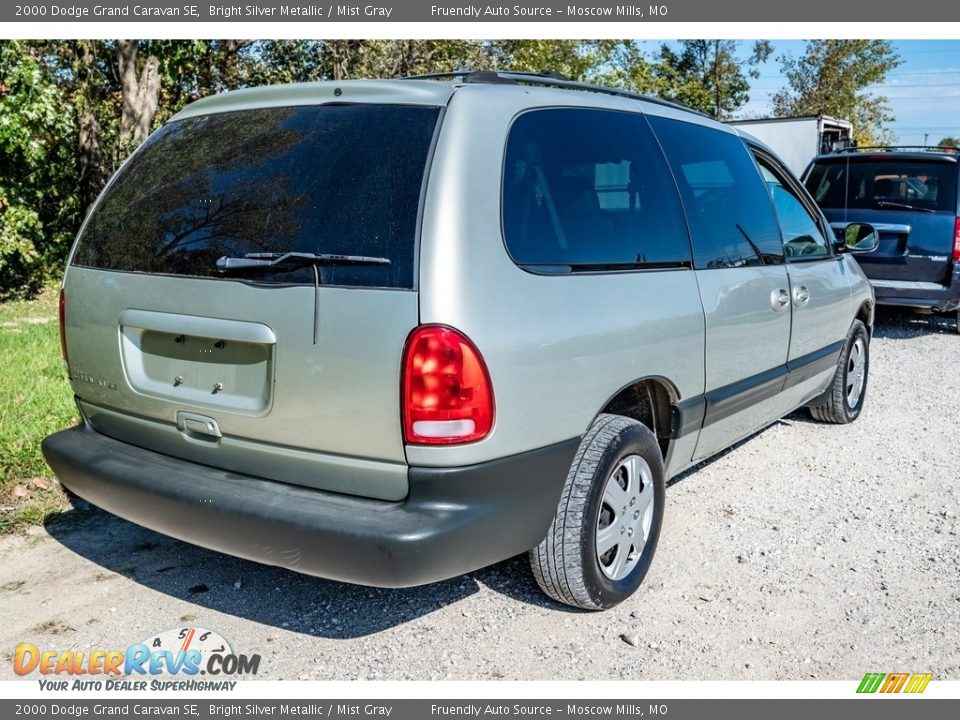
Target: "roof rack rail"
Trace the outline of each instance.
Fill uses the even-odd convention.
[[[457,71],[408,76],[401,79],[453,79],[458,78],[465,84],[522,84],[593,92],[649,102],[690,112],[706,117],[710,116],[679,103],[622,89],[614,88],[571,80],[558,72],[525,72],[482,70],[463,70]]]
[[[915,150],[945,152],[957,152],[958,148],[952,148],[940,146],[920,145],[877,145],[873,146],[851,146],[839,149],[835,152],[844,153],[849,153],[867,151],[885,151],[908,150]]]
[[[542,72],[527,72],[523,71],[511,72],[469,69],[460,71],[440,72],[406,76],[400,79],[438,79],[459,78],[468,83],[483,83],[518,84],[515,80],[504,79],[505,75],[522,76],[529,82],[534,82],[538,79],[572,82],[568,77],[554,71]]]

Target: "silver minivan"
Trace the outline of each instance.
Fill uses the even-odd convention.
[[[83,422],[44,440],[44,455],[66,488],[104,509],[160,532],[219,551],[317,576],[379,586],[410,586],[448,578],[529,551],[534,575],[546,594],[587,610],[609,608],[634,593],[651,565],[663,518],[666,479],[805,405],[823,422],[852,422],[863,408],[874,303],[871,287],[849,254],[876,246],[872,227],[852,224],[837,242],[810,197],[769,150],[737,131],[672,103],[544,75],[479,72],[420,79],[334,82],[255,88],[204,99],[187,107],[144,143],[108,184],[82,228],[67,263],[60,305],[64,357]]]

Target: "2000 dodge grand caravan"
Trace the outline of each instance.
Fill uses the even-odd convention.
[[[820,420],[843,423],[856,419],[864,403],[874,294],[848,252],[876,245],[872,227],[852,224],[839,244],[809,196],[768,150],[730,128],[669,103],[539,75],[469,73],[433,79],[338,82],[260,88],[229,93],[190,105],[150,138],[114,177],[81,230],[66,267],[61,305],[64,352],[83,424],[45,439],[45,456],[66,487],[95,504],[149,528],[213,549],[323,577],[381,586],[409,586],[446,578],[528,551],[539,585],[553,598],[583,608],[609,608],[635,591],[651,564],[663,517],[666,479],[805,404]]]

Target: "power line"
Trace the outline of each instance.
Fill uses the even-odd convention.
[[[960,101],[960,95],[905,95],[901,96],[886,97],[887,102],[892,102],[922,100],[955,101]],[[766,102],[772,102],[773,94],[766,97],[756,98],[751,98],[747,103]]]
[[[960,69],[944,69],[942,70],[912,71],[894,72],[888,74],[888,77],[896,77],[907,76],[926,75],[949,74],[960,74]]]
[[[924,96],[903,96],[887,97],[886,101],[891,102],[922,100],[956,101],[960,99],[960,95],[926,95]]]
[[[891,72],[885,76],[889,78],[896,77],[902,77],[924,75],[949,75],[960,74],[960,69],[946,69],[942,70],[918,71]],[[785,77],[781,74],[762,74],[757,77],[763,79],[777,79]]]
[[[878,88],[888,90],[902,87],[921,88],[948,87],[955,87],[960,88],[960,80],[947,83],[924,83],[911,85],[901,84],[881,84],[875,83],[865,87]]]

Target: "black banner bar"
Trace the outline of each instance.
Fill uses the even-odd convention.
[[[766,0],[645,0],[641,2],[612,2],[608,0],[562,1],[479,3],[414,0],[382,1],[375,3],[343,4],[305,0],[237,0],[233,3],[186,0],[100,0],[64,0],[58,3],[47,0],[24,0],[24,2],[4,3],[0,9],[0,22],[126,22],[309,22],[320,23],[365,22],[618,22],[799,22],[817,20],[828,22],[864,22],[865,4],[830,0],[806,0],[801,3],[777,3]],[[948,22],[960,20],[960,3],[906,3],[889,0],[871,0],[867,14],[870,22]]]

